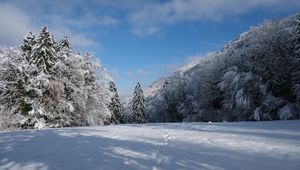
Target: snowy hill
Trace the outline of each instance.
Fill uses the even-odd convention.
[[[169,78],[164,77],[162,78],[161,78],[152,83],[145,91],[145,96],[147,97],[152,96],[159,92],[159,91],[162,87],[164,84],[164,82]]]
[[[145,95],[147,99],[150,121],[157,122],[207,121],[228,121],[261,120],[300,119],[300,79],[299,75],[300,71],[300,50],[300,36],[300,14],[278,20],[267,21],[258,26],[252,27],[227,44],[217,52],[204,56],[199,57],[177,69],[171,76],[159,79],[152,84],[149,88],[145,90]]]
[[[191,73],[195,70],[207,59],[214,54],[208,54],[210,55],[203,57],[204,56],[200,56],[196,58],[182,66],[176,69],[174,73],[169,77],[164,77],[160,78],[152,83],[145,91],[145,96],[148,97],[152,97],[156,95],[158,92],[159,94],[165,84],[165,82],[169,81],[173,78],[179,76],[185,75]]]
[[[72,170],[91,169],[154,169],[186,169],[197,170],[201,169],[214,170],[235,170],[239,169],[250,170],[264,170],[268,169],[277,170],[298,170],[300,166],[300,120],[294,121],[252,122],[226,123],[182,123],[131,125],[123,125],[92,127],[69,128],[57,129],[30,130],[15,132],[4,132],[0,133],[0,169],[12,170],[17,169],[29,170],[36,169],[68,169]]]

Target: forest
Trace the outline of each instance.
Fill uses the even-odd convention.
[[[300,14],[280,20],[275,20],[267,21],[260,25],[252,28],[248,31],[242,34],[236,39],[230,42],[221,50],[205,57],[199,58],[191,64],[180,68],[172,75],[168,77],[162,78],[152,84],[146,93],[148,105],[148,119],[152,122],[215,121],[219,122],[226,121],[250,121],[300,119]]]
[[[223,49],[207,56],[198,58],[194,61],[180,68],[170,76],[161,78],[145,89],[145,95],[139,82],[135,88],[133,98],[120,99],[116,85],[98,59],[88,54],[82,54],[72,51],[71,45],[67,37],[57,43],[46,26],[36,37],[32,32],[28,33],[19,47],[0,47],[0,129],[19,129],[53,127],[88,126],[127,123],[212,121],[216,122],[229,121],[254,121],[300,119],[300,14],[283,19],[267,21],[258,26],[254,27],[226,45]]]
[[[109,124],[116,121],[110,112],[111,98],[116,95],[113,90],[114,83],[101,64],[89,54],[81,55],[78,51],[76,54],[72,52],[70,44],[67,37],[57,43],[46,27],[44,27],[37,38],[30,31],[23,41],[20,47],[8,48],[0,47],[0,113],[1,117],[0,122],[0,128],[5,129],[11,129],[20,128],[25,129],[29,128],[58,127],[93,125]]]

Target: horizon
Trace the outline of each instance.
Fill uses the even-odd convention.
[[[177,68],[194,59],[219,50],[227,43],[246,31],[252,26],[256,26],[267,20],[284,18],[299,12],[300,4],[295,0],[288,0],[284,2],[277,0],[272,1],[266,0],[251,2],[242,2],[241,0],[219,1],[212,2],[191,0],[187,1],[176,0],[172,1],[148,1],[144,0],[122,1],[82,1],[78,0],[71,3],[64,1],[41,2],[33,0],[29,1],[12,1],[2,0],[0,4],[0,44],[8,46],[19,46],[24,36],[31,30],[37,35],[41,27],[48,26],[50,31],[54,35],[56,40],[60,40],[64,36],[68,36],[74,52],[78,51],[91,53],[94,57],[99,58],[101,62],[115,81],[122,97],[132,94],[135,84],[139,81],[145,89],[154,81],[173,72]],[[281,8],[284,4],[285,8]]]

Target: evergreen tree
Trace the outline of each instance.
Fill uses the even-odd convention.
[[[54,35],[51,35],[54,48],[56,52],[60,51],[58,50],[59,42],[58,44],[54,37]]]
[[[70,43],[68,39],[68,37],[64,37],[64,39],[59,42],[57,49],[57,51],[65,54],[69,57],[71,52],[71,47]]]
[[[295,35],[294,44],[294,48],[296,55],[297,59],[300,60],[300,15],[299,13],[296,17],[296,24]]]
[[[108,106],[111,112],[111,123],[120,124],[118,123],[123,123],[122,105],[121,104],[117,90],[115,83],[112,81],[110,81],[109,84],[109,90],[112,94],[111,101]]]
[[[21,47],[20,47],[23,53],[23,57],[24,55],[27,60],[30,58],[28,58],[31,54],[32,49],[36,42],[35,37],[32,33],[31,31],[30,31],[23,40]]]
[[[293,42],[294,48],[294,52],[295,58],[294,56],[294,61],[293,66],[294,64],[293,73],[293,79],[294,89],[294,93],[296,97],[296,100],[299,105],[300,101],[300,15],[299,13],[296,17],[295,25],[295,29]]]
[[[52,37],[48,31],[47,27],[44,27],[40,33],[40,34],[37,40],[37,43],[33,46],[31,55],[30,56],[29,60],[30,64],[35,64],[39,69],[39,71],[43,71],[45,73],[49,73],[52,71],[52,67],[55,65],[56,59],[56,53],[55,48]]]
[[[108,93],[107,83],[111,80],[100,63],[96,61],[89,55],[76,55],[71,52],[70,44],[67,38],[64,38],[59,44],[55,44],[53,38],[45,26],[42,30],[37,40],[31,32],[26,36],[20,48],[11,48],[9,49],[0,47],[0,129],[13,128],[20,128],[24,129],[31,128],[73,126],[94,125],[99,125],[103,124],[110,119],[110,112],[108,105],[111,96]]]
[[[134,123],[145,123],[146,121],[146,114],[145,99],[140,83],[138,82],[135,88],[134,95],[132,101],[132,107],[131,122]]]

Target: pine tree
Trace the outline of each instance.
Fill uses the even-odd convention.
[[[109,90],[112,94],[111,101],[108,106],[111,112],[111,123],[118,124],[123,122],[122,105],[121,104],[117,90],[115,83],[112,81],[110,81],[109,84]]]
[[[132,107],[131,122],[134,123],[145,123],[146,121],[146,114],[145,99],[140,83],[138,82],[135,88],[134,95],[132,101]]]
[[[56,59],[56,53],[55,48],[52,37],[48,31],[47,27],[44,27],[40,33],[40,34],[37,40],[37,43],[33,46],[31,56],[30,54],[29,63],[31,64],[35,64],[39,69],[39,71],[43,71],[45,73],[49,73],[52,71],[52,67],[55,65]]]
[[[31,31],[30,31],[23,40],[21,47],[20,47],[23,53],[23,55],[27,60],[30,58],[27,58],[31,55],[32,49],[36,42],[35,38],[35,34],[34,36]]]

